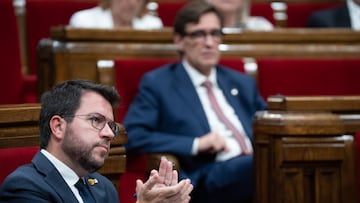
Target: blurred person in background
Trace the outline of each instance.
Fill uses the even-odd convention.
[[[194,186],[194,191],[191,195],[191,203],[253,203],[253,152],[252,142],[253,138],[252,127],[253,117],[256,111],[266,109],[266,103],[260,95],[257,88],[256,82],[252,76],[244,74],[218,64],[221,56],[219,48],[223,38],[223,19],[221,13],[213,6],[203,0],[190,2],[177,13],[174,24],[174,42],[181,59],[177,62],[168,64],[146,73],[141,80],[138,93],[131,105],[124,120],[124,125],[129,135],[126,150],[128,154],[155,153],[165,153],[174,154],[180,162],[180,179],[189,178]]]
[[[323,9],[315,12],[311,14],[308,20],[307,27],[314,28],[351,28],[354,30],[360,30],[360,0],[347,0],[343,4],[337,7],[333,8]]]
[[[224,18],[224,28],[240,28],[252,30],[272,30],[274,26],[268,20],[263,17],[259,16],[250,16],[250,4],[251,4],[250,0],[204,0],[211,4],[219,10],[222,14]]]
[[[92,8],[79,11],[75,13],[71,16],[69,24],[74,27],[85,28],[100,28],[104,29],[119,28],[125,28],[123,27],[138,29],[159,29],[163,27],[163,23],[159,17],[147,14],[146,6],[149,0],[100,0],[99,6]]]

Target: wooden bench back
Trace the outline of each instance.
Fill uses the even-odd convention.
[[[73,78],[80,78],[98,81],[97,61],[102,59],[111,60],[118,58],[136,58],[141,57],[164,58],[179,57],[176,48],[173,42],[171,29],[144,31],[125,29],[108,30],[88,29],[78,29],[67,27],[55,27],[52,32],[52,39],[43,40],[40,45],[38,51],[39,66],[38,70],[39,94],[52,87],[52,85],[61,81]],[[300,56],[304,58],[358,58],[360,51],[360,33],[355,31],[344,29],[280,29],[269,32],[255,31],[232,32],[228,30],[229,33],[225,35],[223,42],[220,46],[222,57],[255,58],[267,57],[276,58],[295,58]]]

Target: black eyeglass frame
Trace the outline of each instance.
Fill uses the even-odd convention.
[[[209,31],[201,30],[197,30],[190,32],[185,32],[181,35],[185,36],[183,37],[187,36],[191,38],[192,39],[200,39],[205,40],[208,35],[209,35],[215,40],[219,41],[223,38],[224,34],[221,29],[214,29]]]
[[[100,131],[108,124],[108,125],[114,134],[114,140],[118,135],[122,134],[120,130],[119,124],[117,122],[109,120],[103,115],[99,113],[89,113],[91,114],[77,115],[65,115],[61,116],[62,118],[77,117],[83,119],[90,120],[91,122],[91,126],[96,129]],[[101,120],[98,125],[95,124],[96,120],[97,119]],[[83,117],[88,117],[86,118],[81,118]]]

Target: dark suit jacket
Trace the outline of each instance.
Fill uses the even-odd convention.
[[[181,63],[169,64],[163,67],[150,72],[144,75],[141,81],[138,94],[131,105],[125,118],[123,123],[127,129],[129,137],[126,149],[131,153],[144,153],[161,152],[176,154],[181,164],[181,172],[192,173],[192,182],[196,180],[196,171],[213,162],[215,155],[206,155],[192,156],[191,151],[194,138],[204,135],[210,131],[206,116],[196,91],[189,77]],[[237,115],[241,121],[247,134],[252,140],[252,123],[254,114],[257,110],[265,109],[265,103],[258,93],[255,80],[249,75],[242,74],[231,69],[223,67],[217,67],[217,81],[227,100],[234,109]],[[238,94],[233,96],[230,91],[237,88]]]
[[[33,159],[31,164],[22,166],[17,169],[5,179],[0,191],[0,202],[13,203],[69,203],[74,203],[78,202],[75,196],[60,174],[48,159],[40,152],[38,152]],[[98,203],[119,203],[118,194],[113,184],[106,178],[98,173],[93,173],[84,178],[94,178],[98,180],[98,183],[91,186],[90,187],[91,192]]]
[[[315,13],[311,14],[308,20],[307,27],[320,28],[327,28],[325,27],[332,28],[340,27],[345,28],[351,28],[350,16],[349,13],[348,8],[346,4],[342,4],[344,5],[335,8],[327,9],[322,10],[314,12]]]

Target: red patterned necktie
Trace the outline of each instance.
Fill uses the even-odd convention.
[[[202,85],[207,88],[208,98],[210,102],[213,109],[218,117],[224,124],[229,130],[231,130],[234,136],[239,143],[240,147],[242,151],[242,154],[250,154],[251,152],[246,145],[244,135],[241,134],[236,128],[227,118],[221,110],[219,105],[216,99],[212,89],[212,84],[210,81],[206,80]]]

